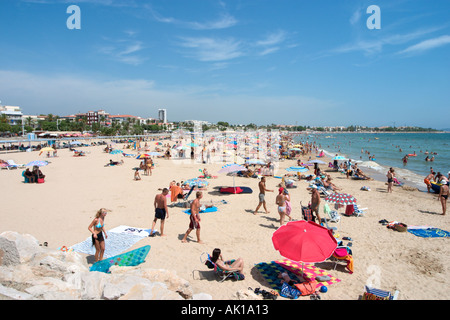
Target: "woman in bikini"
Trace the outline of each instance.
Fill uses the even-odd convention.
[[[104,221],[106,214],[110,211],[104,208],[100,208],[102,209],[98,210],[95,217],[91,223],[88,228],[92,235],[92,242],[96,249],[95,258],[95,262],[103,260],[103,256],[105,249],[105,239],[107,239],[107,234],[104,228]]]
[[[387,191],[388,193],[392,193],[392,189],[395,175],[394,170],[393,168],[390,168],[387,174],[387,180],[388,186]]]
[[[215,248],[217,249],[214,249],[211,257],[211,261],[217,265],[217,266],[223,270],[228,271],[237,271],[242,274],[243,274],[244,262],[242,258],[237,259],[232,263],[231,264],[226,261],[224,261],[219,248]]]
[[[449,193],[449,187],[448,182],[446,183],[441,185],[438,200],[440,200],[442,205],[442,209],[443,211],[442,215],[445,215],[446,213],[446,205]]]

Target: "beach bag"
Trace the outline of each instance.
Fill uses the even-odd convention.
[[[286,283],[284,282],[281,289],[280,294],[283,297],[293,299],[297,299],[301,294],[301,292],[295,288],[294,288],[290,286]]]
[[[44,183],[44,179],[42,178],[38,178],[37,181],[37,183]]]
[[[298,289],[298,290],[302,296],[304,296],[314,294],[317,286],[317,281],[308,281],[310,282],[305,282],[298,284],[293,285]]]
[[[399,232],[406,232],[407,230],[407,225],[403,223],[398,223],[394,225],[394,230],[398,231]]]

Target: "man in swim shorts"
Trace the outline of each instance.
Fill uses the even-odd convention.
[[[266,213],[270,213],[269,212],[266,207],[265,197],[265,193],[266,191],[273,192],[273,190],[270,190],[266,189],[266,185],[265,184],[266,180],[264,176],[261,179],[261,180],[258,185],[259,187],[259,203],[257,207],[254,212],[255,216],[257,213],[262,204],[264,208]]]
[[[149,236],[154,236],[154,232],[153,231],[155,226],[158,219],[160,219],[161,236],[166,236],[164,233],[164,225],[165,219],[169,219],[169,215],[167,205],[167,196],[169,192],[168,188],[164,188],[161,194],[158,194],[155,198],[154,203],[155,211],[155,215],[152,226],[151,231]]]
[[[197,242],[199,243],[203,243],[200,238],[200,213],[199,215],[200,207],[200,201],[203,196],[202,192],[199,190],[196,194],[196,199],[191,203],[190,210],[191,211],[190,216],[190,223],[188,229],[185,234],[182,240],[183,244],[187,242],[187,238],[191,231],[195,229],[196,229]]]
[[[428,192],[430,192],[431,188],[431,180],[435,180],[435,172],[431,171],[433,172],[430,172],[426,178],[424,179],[424,183],[426,184]]]

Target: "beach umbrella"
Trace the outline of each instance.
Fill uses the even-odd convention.
[[[334,193],[324,198],[325,201],[332,203],[336,203],[340,205],[351,205],[356,204],[356,198],[355,198],[351,195],[344,193]]]
[[[78,141],[72,141],[68,143],[71,145],[79,145],[82,143]]]
[[[304,167],[300,166],[292,166],[288,168],[287,167],[286,171],[295,172],[304,172],[308,171],[308,169]]]
[[[194,143],[190,143],[186,146],[193,147],[198,147],[199,145]]]
[[[36,166],[40,167],[48,165],[48,162],[47,161],[43,161],[37,160],[38,161],[33,161],[28,163],[28,164],[25,165],[27,166]]]
[[[306,162],[309,163],[313,163],[322,164],[326,164],[326,162],[319,160],[313,160]]]
[[[272,240],[274,248],[284,257],[291,260],[306,263],[310,263],[323,262],[331,256],[337,247],[337,242],[330,230],[314,222],[301,220],[299,221],[292,221],[282,226],[273,233]]]
[[[241,165],[234,163],[232,164],[227,164],[222,167],[218,172],[219,173],[235,173],[241,171],[248,171],[248,169]],[[235,188],[235,177],[233,174],[233,188]]]
[[[297,148],[293,147],[295,148],[291,148],[288,150],[295,151],[301,151],[301,149],[299,148]]]
[[[45,152],[51,151],[50,152],[56,151],[55,150],[55,149],[51,147],[45,147],[40,150],[42,152],[40,153]]]
[[[139,159],[150,158],[150,155],[146,154],[141,154],[137,156],[136,159]]]

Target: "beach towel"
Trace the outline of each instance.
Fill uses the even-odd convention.
[[[175,185],[170,188],[171,196],[171,202],[177,202],[178,200],[178,195],[183,193],[183,192],[182,188],[176,185]]]
[[[218,208],[216,207],[209,207],[211,208],[207,208],[204,210],[200,210],[199,213],[205,213],[214,212],[218,211]],[[183,212],[189,214],[191,214],[191,210],[189,208],[188,210],[184,210]]]
[[[115,228],[108,231],[107,232],[108,237],[105,240],[105,248],[104,257],[106,258],[116,256],[125,251],[139,241],[149,235],[150,229],[135,228],[127,226],[120,226]],[[92,239],[90,235],[87,239],[70,247],[74,251],[91,255],[95,255],[95,247],[92,243]]]
[[[258,270],[268,283],[271,288],[276,290],[281,291],[282,287],[281,279],[277,276],[283,272],[287,272],[291,279],[296,280],[297,278],[294,273],[284,268],[279,264],[278,264],[273,261],[269,263],[262,262],[255,265],[255,268]]]
[[[410,233],[420,237],[427,238],[448,237],[450,237],[450,232],[437,228],[432,227],[420,228],[412,228],[408,227],[407,231]]]
[[[144,262],[146,257],[150,250],[151,246],[148,245],[119,255],[99,261],[95,263],[91,266],[90,271],[96,271],[100,272],[109,273],[110,266],[136,266]]]
[[[331,275],[325,271],[319,268],[312,264],[303,264],[303,278],[308,281],[312,281],[316,280],[316,277],[322,277],[327,276],[331,279],[326,281],[318,282],[317,288],[323,285],[328,286],[340,282],[341,280]],[[302,263],[286,259],[274,261],[287,270],[297,275],[301,278],[302,276]]]

